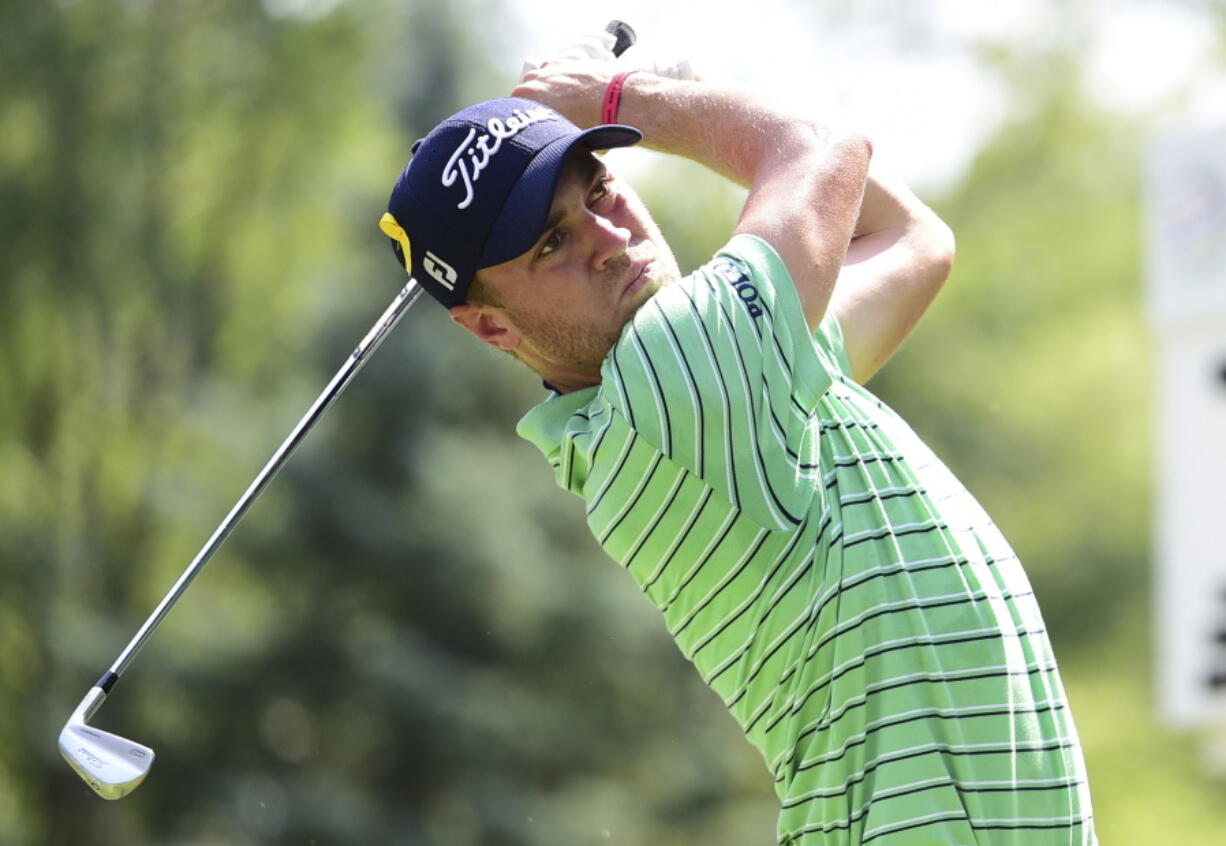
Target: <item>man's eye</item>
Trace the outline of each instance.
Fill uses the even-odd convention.
[[[611,177],[606,176],[599,181],[594,187],[591,194],[591,198],[593,202],[599,201],[609,195],[611,191]]]
[[[543,242],[538,255],[542,257],[554,251],[560,246],[562,238],[561,233],[557,230],[553,230],[546,238]]]

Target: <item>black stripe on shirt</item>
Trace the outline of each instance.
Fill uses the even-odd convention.
[[[688,478],[688,472],[683,468],[679,468],[677,479],[674,484],[667,501],[658,512],[659,515],[649,527],[645,527],[636,546],[628,553],[623,562],[623,566],[628,569],[632,566],[633,560],[641,550],[648,540],[654,533],[664,515],[667,515]]]
[[[650,480],[664,459],[663,453],[653,450],[654,457],[650,466],[644,476],[638,483],[638,488],[629,502],[623,505],[621,515],[615,520],[613,524],[606,527],[603,533],[598,539],[599,543],[604,546],[629,514],[633,511],[644,494],[650,486]]]
[[[602,503],[604,498],[613,487],[633,452],[638,440],[638,435],[633,432],[624,440],[624,450],[615,467],[606,479],[601,493],[587,504],[586,514],[590,517]]]
[[[713,488],[706,486],[702,499],[692,514],[682,532],[674,542],[672,550],[660,564],[656,572],[642,585],[642,589],[645,593],[660,579],[671,564],[673,559],[700,518],[713,493]]]
[[[700,479],[705,479],[704,471],[705,463],[705,414],[702,393],[698,388],[698,383],[688,358],[685,354],[682,344],[670,320],[663,320],[662,323],[672,339],[675,350],[682,363],[693,395],[696,399],[697,421],[697,437],[695,445],[695,472]]]
[[[964,816],[953,816],[925,821],[881,831],[861,840],[862,845],[880,837],[939,823],[952,821],[965,820],[969,827],[975,830],[990,830],[994,829],[1009,830],[1069,830],[1084,825],[1089,820],[1085,817],[1064,823],[1022,823],[1008,824],[1004,823],[994,824],[976,824],[971,818]]]
[[[671,458],[673,453],[672,445],[673,441],[673,435],[671,417],[668,403],[662,389],[659,373],[647,347],[642,340],[632,322],[629,335],[646,364],[651,376],[650,388],[655,396],[657,408],[661,411],[664,417],[660,448],[663,453]]]
[[[918,785],[903,789],[874,793],[868,800],[870,804],[880,805],[889,800],[914,795],[936,789],[953,788],[960,794],[982,794],[1066,790],[1083,786],[1087,782],[1074,776],[1049,783],[1033,785],[1027,784],[980,787],[969,786],[952,779]],[[859,778],[849,779],[842,790],[813,792],[803,798],[781,804],[781,809],[792,809],[816,800],[835,799],[847,795],[849,787],[864,781],[867,776],[863,773]]]

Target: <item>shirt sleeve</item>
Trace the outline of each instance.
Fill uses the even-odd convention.
[[[783,261],[764,240],[745,234],[735,236],[712,261],[675,286],[666,287],[641,308],[604,364],[603,391],[613,410],[626,417],[632,428],[671,460],[689,469],[753,520],[768,528],[787,529],[799,523],[815,493],[813,478],[820,474],[817,435],[819,427],[809,425],[819,400],[843,368],[839,327],[829,314],[816,334],[809,331],[796,289]]]

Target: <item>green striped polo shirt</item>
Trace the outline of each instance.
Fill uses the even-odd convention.
[[[832,314],[811,334],[789,273],[771,246],[751,235],[737,235],[712,261],[677,284],[663,288],[637,312],[604,362],[600,386],[548,398],[520,421],[519,433],[548,457],[560,485],[584,499],[589,527],[607,553],[626,568],[663,616],[679,647],[725,704],[766,761],[781,799],[778,843],[904,845],[1096,844],[1080,746],[1039,609],[1020,562],[982,508],[897,415],[852,379],[840,328]]]

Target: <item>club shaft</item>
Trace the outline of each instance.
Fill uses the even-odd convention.
[[[269,483],[323,414],[344,390],[356,374],[423,291],[416,282],[410,279],[286,438],[220,524],[171,589],[165,596],[113,664],[101,685],[108,692],[170,610],[194,580]]]

